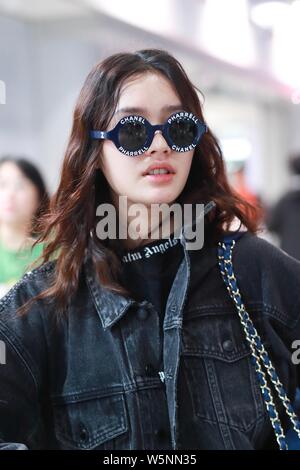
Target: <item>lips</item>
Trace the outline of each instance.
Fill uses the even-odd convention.
[[[144,176],[148,175],[151,170],[160,169],[164,169],[168,171],[170,173],[175,174],[175,170],[174,169],[170,164],[158,163],[157,164],[153,164],[148,167],[143,174],[143,176]]]

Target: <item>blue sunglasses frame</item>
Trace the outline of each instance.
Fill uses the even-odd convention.
[[[199,142],[203,134],[208,130],[207,126],[203,123],[192,113],[187,112],[176,112],[168,117],[164,124],[160,125],[153,125],[144,117],[137,115],[131,115],[123,117],[111,131],[90,130],[90,137],[93,139],[100,140],[107,139],[112,141],[121,153],[127,156],[133,157],[141,155],[148,150],[153,140],[156,131],[160,130],[163,136],[171,149],[180,152],[185,152],[193,150]],[[135,150],[129,150],[124,148],[121,144],[119,138],[119,130],[129,122],[137,123],[141,123],[146,127],[147,136],[143,146],[139,149]],[[196,135],[192,143],[187,146],[179,146],[172,141],[169,131],[171,124],[177,120],[192,120],[196,126]]]

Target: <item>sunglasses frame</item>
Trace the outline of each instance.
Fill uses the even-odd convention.
[[[127,156],[133,157],[141,155],[148,150],[153,140],[156,131],[160,130],[163,136],[171,149],[180,152],[192,151],[196,146],[204,133],[208,130],[207,126],[203,123],[192,113],[184,111],[180,111],[172,114],[168,117],[164,124],[158,125],[152,125],[145,117],[138,115],[129,115],[122,118],[120,120],[112,130],[108,131],[90,130],[90,137],[93,139],[100,140],[107,139],[112,141],[121,153]],[[147,133],[147,138],[142,148],[134,151],[131,151],[124,149],[119,140],[119,129],[129,122],[140,122],[145,125]],[[172,140],[169,134],[169,129],[172,122],[179,118],[190,119],[195,123],[197,130],[197,134],[192,144],[185,146],[177,146]]]

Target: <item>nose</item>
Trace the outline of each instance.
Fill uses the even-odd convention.
[[[161,130],[156,130],[151,144],[149,148],[145,153],[147,155],[152,155],[156,153],[161,153],[168,154],[172,152],[172,151],[165,139],[163,135]]]

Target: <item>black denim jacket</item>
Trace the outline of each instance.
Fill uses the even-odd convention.
[[[168,298],[163,331],[159,330],[159,317],[152,304],[146,301],[139,302],[108,291],[97,282],[91,258],[87,256],[76,295],[71,299],[67,319],[56,325],[54,318],[55,304],[43,301],[36,302],[25,317],[15,317],[16,308],[48,286],[54,273],[55,262],[51,262],[27,274],[0,302],[0,338],[5,344],[7,364],[0,364],[0,439],[4,442],[19,442],[32,449],[256,449],[277,447],[251,360],[250,351],[232,301],[229,297],[219,271],[216,245],[207,242],[201,251],[186,250],[185,236],[181,240],[185,256],[178,270]],[[234,267],[244,302],[274,363],[278,373],[291,399],[300,381],[299,367],[292,362],[293,341],[300,338],[300,263],[265,241],[247,232],[236,242],[233,257]]]

